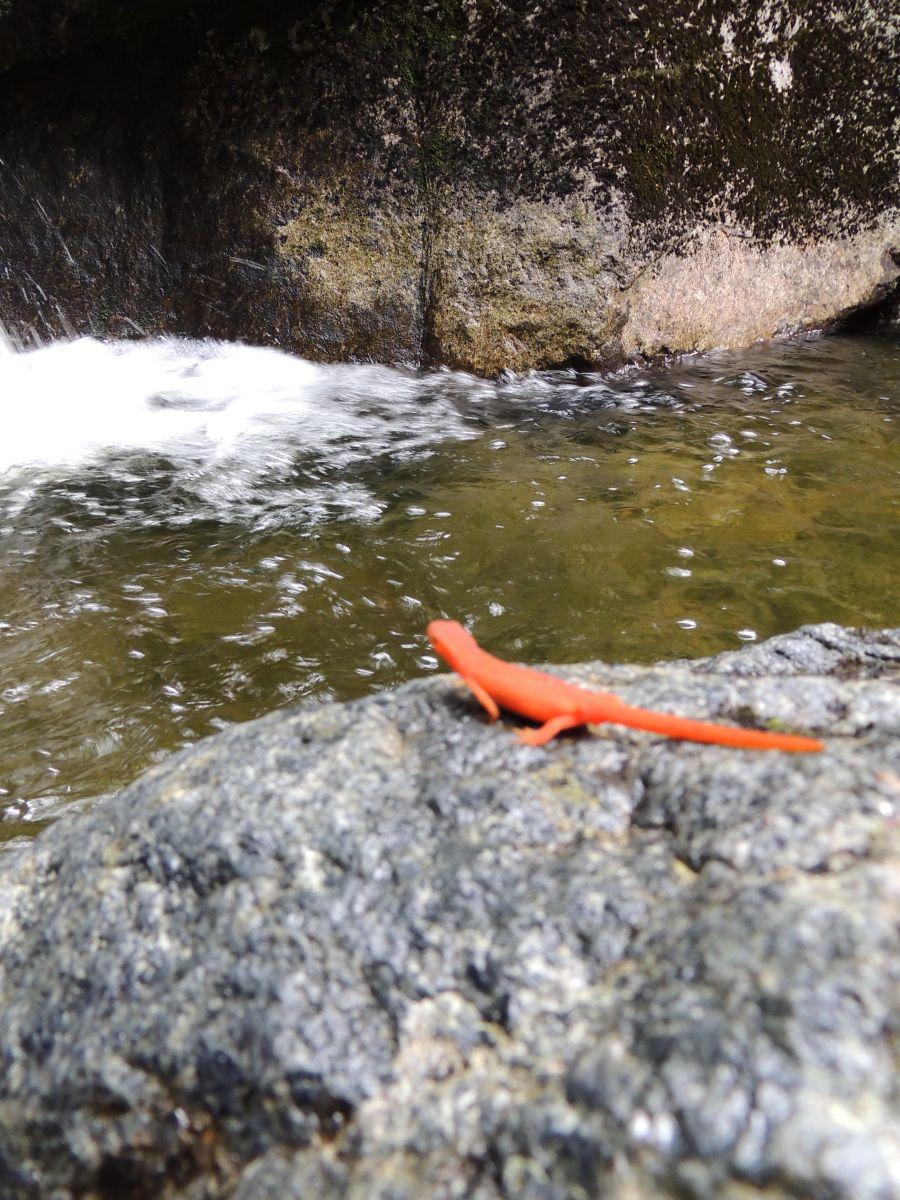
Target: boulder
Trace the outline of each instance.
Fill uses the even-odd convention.
[[[886,298],[900,274],[900,170],[896,85],[900,56],[894,0],[830,3],[670,0],[563,5],[546,0],[386,0],[301,4],[159,0],[150,5],[0,0],[0,322],[45,337],[68,329],[114,335],[159,331],[253,339],[319,359],[438,362],[485,374],[565,364],[608,364],[753,340],[830,323]]]
[[[900,1190],[900,1129],[897,1088],[900,736],[900,630],[874,634],[821,624],[716,658],[643,667],[592,665],[559,669],[564,677],[619,691],[628,701],[697,716],[813,731],[828,741],[821,755],[737,752],[607,726],[534,750],[515,741],[506,723],[491,726],[452,678],[432,678],[354,703],[275,713],[184,750],[90,813],[63,819],[5,864],[0,880],[0,1194],[7,1197],[277,1200],[405,1198],[744,1197],[886,1200]]]

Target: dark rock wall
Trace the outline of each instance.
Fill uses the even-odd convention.
[[[511,0],[289,4],[113,3],[77,0],[55,6],[0,2],[0,320],[44,334],[64,327],[117,334],[138,327],[273,342],[319,358],[440,360],[486,372],[576,360],[599,361],[728,343],[825,322],[884,296],[898,275],[898,52],[893,0],[832,4],[740,0],[588,3]]]
[[[194,7],[200,7],[202,0],[76,0],[0,0],[0,69],[6,70],[26,62],[43,60],[77,52],[109,35],[132,33],[173,9],[192,3]]]

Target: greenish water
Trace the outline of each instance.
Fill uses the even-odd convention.
[[[129,349],[84,342],[0,359],[9,428],[0,458],[0,804],[6,815],[0,838],[36,828],[59,804],[114,791],[163,754],[224,727],[294,702],[358,697],[437,669],[423,636],[426,621],[437,614],[462,619],[491,651],[523,661],[649,660],[714,652],[816,620],[885,626],[900,622],[897,582],[900,541],[900,338],[894,333],[802,339],[606,377],[561,372],[491,384],[448,373],[421,374],[370,367],[319,368],[267,351],[162,342]]]

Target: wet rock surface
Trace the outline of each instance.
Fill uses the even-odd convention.
[[[58,334],[67,327],[119,336],[142,330],[248,338],[323,359],[441,362],[487,374],[574,362],[610,364],[629,358],[747,343],[794,329],[826,324],[885,297],[900,275],[898,37],[893,0],[842,5],[777,2],[561,4],[535,0],[283,4],[162,0],[146,5],[73,0],[58,4],[0,2],[0,318],[21,333]]]
[[[559,669],[565,677],[617,690],[630,701],[682,713],[814,731],[828,740],[822,755],[758,754],[680,743],[611,727],[561,739],[545,751],[522,747],[503,724],[490,726],[452,679],[427,679],[361,702],[273,714],[183,751],[92,812],[61,821],[5,865],[0,881],[0,1194],[12,1197],[407,1197],[766,1196],[891,1197],[900,1187],[897,1079],[900,750],[900,632],[866,633],[823,624],[718,658],[650,667],[579,666]]]

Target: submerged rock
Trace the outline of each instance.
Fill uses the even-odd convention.
[[[758,754],[673,742],[611,726],[537,750],[521,746],[503,725],[487,726],[473,701],[448,678],[426,680],[356,703],[276,713],[185,750],[91,813],[60,821],[10,864],[0,879],[0,1192],[4,1197],[361,1198],[444,1197],[725,1196],[888,1198],[900,1189],[897,1077],[900,745],[900,630],[875,635],[822,624],[717,658],[649,667],[570,666],[561,675],[617,690],[631,702],[714,718],[798,727],[827,737],[822,755]]]
[[[628,358],[730,345],[834,321],[885,296],[900,274],[900,183],[895,88],[900,56],[894,0],[844,4],[679,0],[567,5],[535,0],[283,4],[174,0],[124,6],[108,0],[0,2],[0,321],[45,335],[67,329],[125,335],[141,330],[252,338],[318,358],[437,361],[488,374],[571,362],[608,364]]]

